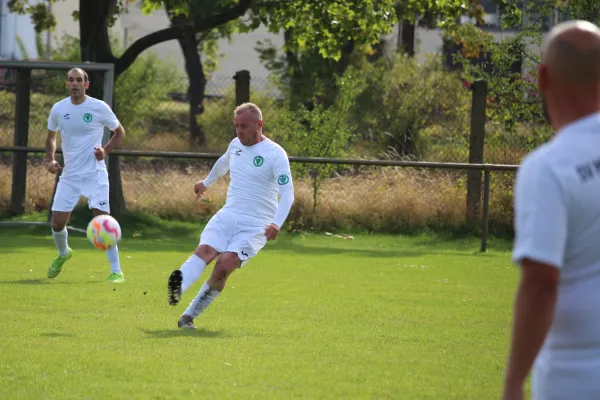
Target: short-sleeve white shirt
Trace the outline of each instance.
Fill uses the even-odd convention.
[[[533,387],[540,399],[561,398],[592,398],[587,396],[592,394],[600,399],[600,113],[579,120],[561,129],[553,139],[535,150],[525,158],[517,173],[514,195],[515,207],[515,239],[513,251],[513,261],[519,265],[525,257],[560,268],[558,298],[553,323],[534,367]]]
[[[78,105],[71,103],[70,96],[54,104],[50,112],[48,120],[48,129],[52,131],[59,131],[64,160],[64,168],[61,176],[79,176],[91,174],[99,170],[106,170],[106,162],[96,160],[94,153],[94,147],[101,147],[104,127],[114,131],[120,125],[119,121],[109,106],[103,101],[86,95],[85,101]]]

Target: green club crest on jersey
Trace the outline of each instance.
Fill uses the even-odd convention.
[[[90,123],[91,122],[93,118],[92,114],[88,113],[86,113],[85,115],[84,113],[83,119],[86,123]]]
[[[285,184],[289,183],[289,177],[286,175],[280,175],[278,179],[278,184],[281,185],[287,185]]]
[[[254,166],[259,167],[263,165],[264,161],[263,157],[259,156],[256,156],[253,161]]]

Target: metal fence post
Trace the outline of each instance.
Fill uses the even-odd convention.
[[[487,250],[488,229],[489,201],[490,182],[491,178],[491,173],[487,168],[484,173],[484,194],[483,205],[482,228],[482,235],[481,252],[486,252]]]

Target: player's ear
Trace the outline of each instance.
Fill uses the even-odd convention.
[[[87,89],[88,89],[90,85],[90,81],[86,81],[84,86],[86,90]]]
[[[263,120],[258,120],[258,124],[259,128],[262,128],[263,126]]]

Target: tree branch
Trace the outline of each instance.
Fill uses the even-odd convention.
[[[175,26],[156,31],[135,41],[115,62],[115,78],[132,65],[133,63],[140,54],[147,49],[157,44],[167,41],[177,39],[185,29],[193,29],[193,24],[191,23]]]
[[[213,16],[187,23],[159,30],[145,36],[135,41],[115,62],[115,77],[126,70],[136,59],[145,50],[157,44],[167,41],[177,39],[185,30],[192,30],[195,32],[201,32],[210,30],[229,21],[236,19],[244,15],[251,5],[253,0],[241,0],[235,5],[225,9],[218,14]]]

